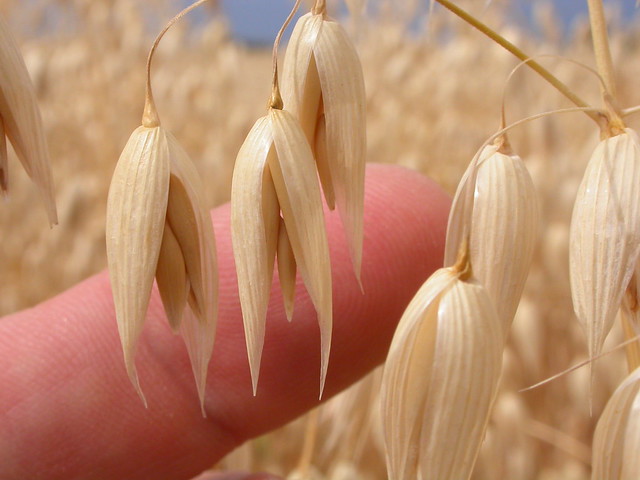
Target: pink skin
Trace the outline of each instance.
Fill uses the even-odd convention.
[[[150,409],[144,409],[125,373],[107,272],[100,273],[38,306],[0,319],[0,479],[189,479],[208,468],[244,441],[280,426],[319,404],[319,333],[315,313],[301,283],[298,287],[293,323],[287,323],[278,286],[273,286],[257,398],[252,394],[229,230],[229,204],[215,209],[212,214],[217,240],[220,275],[220,307],[217,337],[208,377],[205,420],[201,415],[190,365],[182,339],[172,334],[164,317],[157,290],[153,294],[144,331],[135,360]],[[433,271],[441,266],[449,197],[433,182],[420,175],[398,167],[372,165],[367,170],[364,247],[362,277],[365,294],[361,294],[352,270],[338,214],[334,212],[326,214],[333,270],[334,318],[333,342],[324,400],[329,398],[383,362],[395,327],[410,297]],[[213,477],[219,480],[255,480],[269,476],[229,474]]]

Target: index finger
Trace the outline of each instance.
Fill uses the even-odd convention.
[[[220,317],[215,348],[209,371],[206,406],[208,418],[202,419],[188,357],[180,338],[173,335],[167,325],[157,293],[153,295],[136,359],[142,386],[149,401],[149,410],[144,409],[125,373],[107,273],[99,274],[40,306],[0,320],[0,479],[74,478],[191,478],[247,439],[280,426],[318,403],[320,356],[319,332],[314,309],[304,290],[299,287],[293,323],[287,323],[277,284],[272,290],[258,394],[253,398],[229,232],[229,205],[214,210],[213,219],[217,237],[220,274]],[[362,270],[363,296],[354,277],[338,216],[332,213],[326,217],[331,249],[334,303],[334,330],[325,399],[352,383],[384,359],[394,329],[406,303],[426,277],[441,264],[449,199],[434,183],[421,176],[397,167],[369,167],[366,184],[364,261]]]

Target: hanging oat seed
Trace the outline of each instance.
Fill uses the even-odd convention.
[[[597,146],[589,162],[575,201],[570,232],[570,268],[572,296],[575,312],[587,335],[589,352],[592,357],[600,353],[605,339],[611,328],[621,304],[622,297],[633,273],[640,249],[640,197],[637,192],[640,181],[640,145],[637,134],[632,129],[625,129],[623,133],[603,140]]]
[[[273,270],[278,239],[279,215],[280,208],[269,168],[268,157],[275,155],[269,117],[262,117],[255,124],[239,150],[234,167],[231,191],[231,230],[240,301],[242,310],[249,363],[251,371],[254,395],[256,391],[264,337],[266,316],[272,282]]]
[[[498,316],[484,287],[472,278],[467,254],[453,267],[440,269],[432,275],[413,298],[400,321],[392,342],[383,375],[381,395],[384,433],[387,447],[387,469],[391,480],[439,479],[462,480],[470,477],[484,434],[500,375],[503,343],[502,330]]]
[[[8,188],[8,176],[7,153],[5,136],[9,139],[24,169],[37,186],[44,201],[50,225],[58,224],[48,149],[35,92],[19,48],[4,21],[0,17],[0,192],[6,192]]]
[[[148,57],[147,68],[147,93],[142,124],[131,135],[118,161],[110,187],[107,208],[107,256],[118,325],[127,371],[132,382],[146,405],[140,386],[135,366],[135,352],[138,339],[143,327],[154,278],[157,283],[169,322],[174,331],[180,331],[185,341],[192,365],[203,412],[207,367],[212,351],[215,333],[217,312],[217,274],[215,244],[210,216],[204,204],[199,176],[188,156],[172,135],[160,125],[152,96],[149,77],[151,59],[159,41],[173,23],[205,0],[201,0],[184,10],[169,23],[156,39]]]
[[[295,262],[318,314],[322,340],[321,390],[325,379],[331,339],[332,317],[331,275],[328,245],[323,214],[321,195],[310,148],[298,123],[288,111],[270,108],[268,114],[257,121],[240,150],[235,165],[231,192],[232,215],[231,219],[233,244],[249,359],[255,393],[257,386],[268,302],[276,250],[275,245],[279,237],[280,210],[288,240],[284,245],[278,245],[278,250],[291,247]]]
[[[327,16],[324,1],[317,1],[312,11],[298,20],[291,37],[284,60],[282,89],[285,108],[293,113],[299,120],[312,149],[327,203],[332,210],[336,203],[346,232],[355,275],[360,280],[363,234],[364,181],[366,146],[366,101],[362,69],[355,47],[340,24]]]
[[[298,1],[275,39],[273,53],[273,78],[272,91],[267,115],[259,119],[249,133],[238,154],[233,175],[231,198],[231,225],[233,246],[254,396],[256,392],[264,339],[266,316],[276,251],[281,252],[282,257],[288,256],[290,250],[317,313],[321,336],[321,358],[320,397],[324,388],[330,350],[332,326],[332,300],[330,259],[324,220],[321,193],[311,149],[298,122],[291,113],[282,109],[282,100],[278,86],[277,49],[282,34],[299,5]],[[291,289],[292,263],[280,273],[284,288],[285,304],[289,313],[292,306]],[[284,229],[280,229],[280,212]]]
[[[470,251],[474,274],[487,290],[502,321],[505,337],[518,306],[530,266],[539,224],[539,210],[534,185],[524,163],[519,156],[512,154],[502,138],[497,143],[484,147],[477,164],[473,163],[460,183],[452,207],[448,229],[445,256],[445,265],[452,265],[462,242],[463,231],[458,220],[469,214],[464,211],[465,198],[473,191],[472,212],[470,216]],[[478,169],[473,183],[471,169]]]

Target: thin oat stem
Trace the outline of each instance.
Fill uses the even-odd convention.
[[[464,10],[460,8],[448,0],[435,0],[441,5],[484,34],[518,58],[523,61],[530,60],[530,56],[486,25]],[[602,122],[602,117],[586,102],[577,95],[566,85],[536,61],[530,61],[526,64],[536,72],[562,94],[578,107],[583,108],[585,113],[601,127]]]
[[[283,101],[279,90],[278,73],[278,65],[277,58],[279,43],[284,32],[293,18],[302,0],[296,0],[296,1],[292,9],[276,36],[273,47],[272,56],[273,69],[272,78],[272,90],[269,102],[269,108],[272,108],[281,110],[283,107]]]
[[[498,138],[504,136],[509,131],[514,128],[535,120],[554,114],[582,112],[587,112],[602,115],[606,114],[600,109],[593,107],[568,107],[570,108],[559,109],[543,112],[529,116],[512,123],[505,127],[499,130],[488,138],[480,147],[472,159],[469,165],[477,164],[482,151],[487,146],[493,142]],[[475,184],[475,175],[470,178]]]
[[[521,119],[507,126],[502,128],[488,138],[479,148],[470,163],[470,174],[463,178],[462,182],[466,182],[475,185],[480,164],[479,159],[484,148],[499,138],[503,138],[505,141],[504,147],[509,148],[506,142],[506,133],[514,128],[534,120],[548,116],[552,114],[582,112],[588,112],[600,115],[604,117],[605,113],[601,110],[593,107],[568,107],[570,108],[559,109],[543,112]],[[470,232],[471,218],[474,202],[474,197],[470,192],[464,200],[467,218],[464,219],[463,226],[463,232],[461,236],[464,239],[459,246],[456,268],[465,275],[469,276],[464,270],[464,264],[460,262],[466,250],[468,249]],[[467,190],[471,192],[475,190],[473,187]]]
[[[465,281],[469,279],[473,274],[471,262],[470,241],[470,232],[468,228],[465,236],[464,236],[458,252],[458,257],[453,268],[458,272],[459,278],[460,280]]]
[[[160,41],[168,30],[179,20],[188,13],[209,0],[198,0],[193,3],[181,11],[169,21],[157,36],[153,43],[148,55],[146,69],[146,86],[145,103],[142,120],[142,125],[149,128],[158,126],[160,123],[153,97],[151,86],[151,62],[158,45]]]
[[[544,385],[576,370],[594,362],[605,356],[606,356],[626,347],[631,344],[640,340],[640,334],[628,339],[609,350],[601,353],[597,355],[579,363],[548,378],[528,387],[519,390],[518,393],[521,393],[529,391]]]
[[[322,14],[322,15],[326,14],[326,0],[316,0],[312,9],[312,14],[317,15]]]
[[[615,101],[617,97],[617,91],[611,54],[602,0],[588,0],[588,5],[593,44],[597,68],[604,80],[604,86],[603,93],[608,93]]]
[[[570,107],[566,108],[553,110],[543,112],[529,116],[512,123],[493,134],[484,142],[474,157],[472,162],[477,161],[483,148],[491,143],[500,136],[502,136],[510,130],[516,127],[524,124],[553,114],[582,112],[600,115],[606,115],[603,110],[593,107]]]
[[[512,69],[504,83],[502,91],[501,110],[501,120],[500,129],[504,128],[507,124],[505,110],[506,96],[510,82],[517,71],[519,71],[524,66],[537,59],[544,58],[554,58],[569,62],[590,72],[597,78],[603,88],[604,88],[604,80],[600,74],[596,70],[581,62],[568,58],[552,54],[538,54],[530,58],[523,60]]]

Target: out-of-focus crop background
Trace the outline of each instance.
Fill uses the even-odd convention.
[[[39,97],[52,158],[60,225],[50,230],[37,193],[11,152],[10,157],[10,196],[0,206],[0,316],[30,306],[105,268],[104,220],[108,183],[123,145],[141,119],[146,55],[154,34],[183,4],[166,0],[60,0],[56,2],[0,0],[0,11],[18,38]],[[532,172],[542,210],[541,230],[528,284],[510,335],[501,387],[474,479],[587,479],[589,471],[592,429],[607,399],[626,372],[622,351],[597,362],[593,418],[589,414],[588,369],[579,370],[540,388],[522,394],[517,391],[586,358],[585,340],[572,311],[569,291],[567,241],[572,204],[584,167],[598,139],[598,131],[583,114],[552,115],[512,131],[511,142]],[[504,94],[508,121],[569,104],[529,70],[521,69],[505,88],[505,80],[518,61],[438,7],[424,29],[425,16],[414,16],[421,2],[382,1],[368,16],[343,17],[359,51],[364,69],[368,106],[368,161],[400,164],[434,177],[451,194],[473,153],[497,127]],[[176,25],[161,44],[155,60],[152,81],[160,117],[194,159],[207,187],[207,200],[212,207],[228,200],[234,158],[252,123],[265,111],[270,79],[270,49],[249,46],[234,39],[222,10],[213,2],[192,17]],[[377,389],[372,379],[324,407],[320,416],[320,433],[314,457],[317,478],[386,479],[375,405]],[[532,55],[550,53],[594,65],[587,22],[574,21],[569,28],[548,2],[534,2],[526,28],[509,11],[510,3],[497,1],[485,8],[482,1],[459,1]],[[300,420],[285,429],[244,446],[223,463],[230,467],[289,473],[297,463],[305,420]],[[621,100],[624,107],[640,104],[640,30],[611,10],[611,40]],[[555,56],[540,60],[588,101],[599,104],[599,88],[596,76]],[[620,333],[615,330],[606,345],[619,343]],[[629,126],[639,128],[639,118],[631,119]]]

